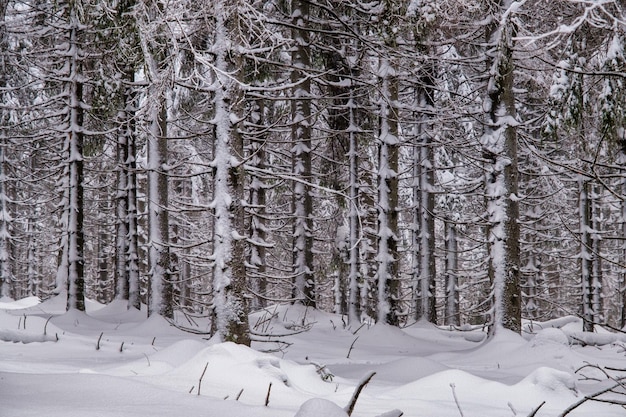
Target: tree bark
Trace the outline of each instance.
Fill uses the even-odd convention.
[[[519,224],[518,181],[516,115],[514,89],[514,74],[513,41],[516,29],[509,12],[510,0],[504,0],[495,6],[499,12],[493,21],[501,23],[491,25],[487,31],[487,43],[493,46],[493,57],[488,60],[491,76],[487,87],[485,128],[481,142],[486,163],[485,191],[487,200],[489,255],[489,275],[492,279],[492,292],[493,332],[497,332],[500,327],[519,333],[521,329],[520,249],[519,244],[520,233]]]

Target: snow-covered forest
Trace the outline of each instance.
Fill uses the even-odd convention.
[[[587,332],[599,324],[624,327],[626,204],[625,158],[624,11],[620,1],[455,1],[239,1],[1,1],[0,250],[1,295],[15,299],[67,294],[67,309],[84,310],[85,296],[101,303],[127,299],[129,307],[148,306],[148,314],[212,318],[211,333],[249,345],[248,313],[275,302],[297,303],[344,315],[351,324],[367,318],[400,327],[420,319],[441,325],[475,324],[520,331],[522,319],[546,320],[569,314],[582,317]]]
[[[564,370],[574,372],[584,356],[597,379],[618,383],[598,397],[615,405],[624,404],[624,372],[608,355],[590,356],[588,345],[609,346],[616,358],[625,351],[626,300],[626,5],[620,0],[0,0],[0,300],[0,340],[33,343],[64,342],[63,335],[75,332],[72,347],[117,328],[120,354],[141,317],[156,326],[138,332],[133,360],[148,359],[150,331],[165,332],[167,341],[151,347],[169,349],[185,334],[207,339],[238,357],[269,344],[298,361],[311,354],[298,347],[342,330],[349,357],[363,325],[372,343],[394,340],[402,352],[373,348],[367,354],[385,356],[387,361],[436,353],[438,343],[447,352],[429,372],[418,372],[412,381],[460,364],[461,353],[486,340],[499,341],[504,351],[512,332],[522,335],[515,346],[574,345],[587,350],[562,361]],[[524,377],[579,394],[570,376],[525,368],[497,379],[504,383],[518,383]],[[378,403],[366,415],[400,415]],[[342,378],[357,377],[355,368],[336,362]],[[549,410],[561,412],[574,402],[560,397]],[[183,352],[210,355],[197,346],[178,342]],[[44,335],[25,333],[32,315]],[[316,372],[326,384],[332,372],[315,362]],[[560,329],[538,339],[537,326]],[[451,381],[454,411],[464,414]],[[260,354],[254,363],[281,367]],[[312,332],[315,315],[328,327]],[[524,402],[524,416],[540,404]],[[297,410],[296,400],[281,405],[290,412]],[[302,372],[276,377],[284,383]],[[289,415],[256,410],[254,415]],[[332,393],[315,388],[313,397]],[[230,409],[224,415],[251,415]],[[12,371],[0,362],[0,374]],[[486,415],[478,405],[471,414]],[[300,417],[318,415],[302,409]]]

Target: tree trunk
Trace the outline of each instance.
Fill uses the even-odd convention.
[[[358,163],[358,142],[356,132],[356,128],[354,97],[353,89],[351,88],[350,93],[349,116],[349,202],[348,200],[349,234],[348,240],[349,248],[349,273],[348,277],[349,285],[348,318],[350,323],[360,323],[362,311],[361,289],[363,285],[361,272],[360,235],[361,235],[359,193],[360,195]]]
[[[12,219],[8,209],[7,180],[9,178],[6,171],[6,153],[7,139],[2,139],[2,143],[0,143],[0,297],[10,297],[14,296],[11,291],[13,279],[11,271],[10,245],[11,245],[10,223]]]
[[[487,31],[487,42],[495,48],[495,56],[489,60],[490,76],[487,88],[487,99],[485,103],[486,116],[484,132],[481,142],[486,163],[485,192],[487,203],[489,254],[489,275],[492,279],[493,294],[492,299],[493,326],[492,331],[497,333],[500,327],[521,333],[521,308],[519,231],[518,175],[516,117],[514,86],[513,40],[515,35],[515,27],[509,13],[501,22],[500,17],[508,11],[511,1],[505,0],[496,7],[499,12],[494,21],[499,22],[490,26]]]
[[[601,233],[602,225],[601,220],[602,218],[600,197],[602,189],[599,184],[595,184],[593,188],[594,191],[590,202],[591,206],[591,214],[592,234],[591,238],[592,246],[592,257],[593,263],[592,270],[591,293],[591,301],[594,323],[604,323],[602,292],[603,288],[602,253],[602,242]]]
[[[243,162],[244,156],[243,138],[237,128],[243,113],[242,105],[243,94],[239,85],[242,79],[242,60],[236,48],[239,19],[237,9],[226,4],[225,0],[221,0],[216,6],[216,36],[214,48],[216,69],[215,76],[220,82],[214,97],[214,120],[215,152],[213,164],[215,168],[214,198],[212,205],[215,211],[214,250],[212,257],[214,264],[214,298],[216,327],[222,340],[250,346],[251,341],[248,320],[248,304],[246,292],[245,215],[243,206],[245,174]]]
[[[127,206],[127,221],[128,231],[126,263],[126,268],[128,276],[128,308],[141,309],[139,265],[138,228],[138,211],[137,194],[136,137],[134,131],[134,124],[131,117],[130,134],[127,138],[128,158],[126,163],[127,167],[127,197],[128,201]],[[130,107],[134,113],[135,100],[130,103]]]
[[[80,53],[78,35],[80,25],[74,7],[69,6],[69,49],[67,55],[69,60],[68,103],[68,127],[65,139],[66,143],[66,158],[68,181],[68,204],[65,208],[67,215],[67,262],[68,273],[67,282],[68,288],[67,309],[85,310],[84,287],[84,243],[83,220],[83,131],[84,123],[83,106],[83,87],[81,80]]]
[[[154,97],[157,102],[153,104],[150,134],[148,138],[148,210],[150,279],[148,315],[157,314],[167,317],[173,317],[172,294],[173,288],[170,274],[171,270],[169,244],[168,185],[167,168],[166,169],[168,148],[167,129],[167,119],[165,97]]]
[[[379,73],[381,77],[381,92],[382,96],[380,110],[378,169],[378,246],[377,262],[378,304],[377,308],[378,321],[393,325],[399,325],[400,299],[400,282],[398,274],[398,263],[399,259],[397,247],[398,233],[398,152],[399,148],[398,129],[398,110],[392,105],[398,101],[397,79],[392,64],[385,58],[381,58]]]
[[[124,109],[119,112],[118,117],[120,124],[116,150],[117,162],[116,173],[117,177],[116,210],[116,236],[115,259],[115,271],[114,275],[115,289],[115,299],[122,300],[128,300],[129,296],[129,285],[127,265],[128,247],[128,181],[127,160],[128,162],[128,132],[126,125],[128,118],[126,102],[126,94],[124,94]]]
[[[251,266],[250,274],[251,288],[256,295],[253,299],[252,309],[260,309],[267,305],[266,297],[267,293],[266,258],[267,235],[266,228],[266,185],[262,174],[258,175],[252,172],[251,177],[249,197],[250,227],[250,238],[252,242],[250,246],[250,257],[249,262]],[[266,163],[265,145],[266,135],[254,132],[250,139],[249,164],[262,171],[267,168]],[[263,100],[256,100],[251,103],[252,109],[252,122],[259,130],[264,130],[265,122],[265,108]]]
[[[309,53],[310,35],[308,30],[309,12],[309,2],[305,0],[294,0],[292,4],[292,13],[293,37],[295,44],[292,54],[292,68],[291,80],[294,85],[291,98],[293,157],[293,174],[296,179],[293,184],[293,213],[294,217],[293,236],[293,259],[294,291],[293,298],[304,305],[312,307],[316,307],[315,279],[313,261],[313,204],[310,184],[313,180],[312,174],[311,107],[311,84],[307,70],[311,68],[311,59]]]
[[[581,280],[582,286],[582,303],[583,331],[593,332],[594,328],[593,293],[593,260],[591,231],[592,229],[591,214],[591,205],[589,193],[589,181],[584,179],[579,179],[579,190],[580,250]]]
[[[427,128],[430,122],[427,112],[434,108],[434,71],[433,67],[426,67],[420,81],[421,86],[418,90],[417,99],[417,104],[420,109],[427,109],[419,115],[416,138],[418,142],[415,146],[419,149],[419,158],[414,160],[417,186],[414,186],[414,197],[418,212],[416,225],[417,229],[414,233],[418,233],[418,245],[416,249],[419,253],[413,255],[420,257],[418,262],[419,267],[418,271],[419,281],[417,292],[416,319],[424,319],[432,323],[436,323],[435,252],[435,225],[434,170],[435,166],[433,145],[431,135]]]
[[[446,258],[445,267],[445,312],[444,323],[448,325],[460,325],[459,295],[458,282],[458,246],[456,224],[449,220],[445,220],[445,227]]]

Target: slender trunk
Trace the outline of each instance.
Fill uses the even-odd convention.
[[[420,121],[418,127],[419,157],[414,163],[419,165],[415,170],[418,174],[419,188],[416,194],[414,186],[414,196],[418,198],[418,203],[419,245],[419,283],[418,294],[419,304],[416,308],[418,319],[422,318],[432,323],[436,323],[435,252],[435,230],[434,211],[435,207],[434,188],[434,152],[431,134],[426,130],[430,122],[428,114],[424,113],[420,115]],[[418,92],[418,106],[428,111],[434,107],[434,76],[432,68],[425,68],[421,81],[422,86]]]
[[[592,250],[591,229],[591,205],[589,195],[589,180],[579,179],[579,206],[580,234],[580,256],[582,291],[582,303],[583,331],[593,332],[594,328],[594,318],[592,298],[593,262],[591,250]]]
[[[67,282],[68,288],[67,309],[85,310],[84,287],[84,250],[83,211],[83,130],[84,123],[83,106],[83,86],[80,80],[80,73],[78,33],[80,25],[74,8],[70,7],[69,21],[70,25],[69,34],[69,93],[68,97],[69,111],[68,130],[66,134],[67,166],[69,195],[67,209],[67,221],[68,250],[67,254],[68,276]]]
[[[11,272],[10,245],[11,236],[10,233],[10,223],[12,219],[8,209],[7,181],[8,177],[6,170],[6,153],[7,139],[2,139],[2,143],[0,143],[0,297],[4,296],[8,297],[12,296],[11,291],[13,278]]]
[[[458,245],[456,224],[448,219],[445,223],[446,238],[445,236],[446,248],[445,277],[445,309],[446,313],[444,323],[450,325],[460,325],[459,295],[458,280]]]
[[[349,229],[349,273],[348,277],[349,285],[348,319],[350,323],[359,323],[361,319],[362,307],[361,297],[362,279],[361,271],[360,236],[361,232],[360,227],[359,181],[358,162],[358,142],[356,133],[355,106],[354,100],[355,100],[353,89],[350,90],[349,111],[349,199],[348,203]]]
[[[622,270],[619,277],[619,289],[618,287],[620,306],[620,328],[624,328],[626,325],[626,266],[621,266]],[[622,242],[622,260],[626,259],[626,200],[622,200],[621,205],[621,224]],[[626,176],[622,177],[621,191],[622,195],[626,195]],[[626,164],[626,150],[622,149],[622,165]],[[626,147],[626,141],[622,143],[622,147]]]
[[[399,147],[397,110],[394,106],[398,99],[397,80],[396,75],[391,63],[385,58],[381,58],[380,69],[382,97],[380,111],[378,170],[378,252],[377,257],[378,267],[377,272],[378,294],[378,321],[393,325],[399,325],[400,315],[400,282],[398,274],[398,263],[399,259],[397,246],[398,234],[398,153]]]
[[[97,295],[98,301],[105,304],[111,301],[110,296],[111,286],[109,282],[109,255],[108,251],[109,245],[109,234],[105,222],[104,213],[108,212],[104,206],[101,211],[102,214],[98,220],[98,242],[97,246],[98,272],[97,283],[98,291]]]
[[[168,203],[168,181],[166,164],[167,160],[168,141],[167,136],[167,119],[165,97],[159,97],[159,101],[152,110],[151,130],[148,139],[148,207],[149,243],[150,281],[149,314],[159,314],[165,317],[173,317],[172,294],[172,283],[170,275],[169,226],[169,217],[167,209]]]
[[[136,140],[134,133],[128,137],[127,186],[128,190],[127,196],[128,200],[127,210],[128,209],[127,219],[128,231],[128,245],[126,261],[126,267],[128,275],[128,290],[129,288],[128,304],[129,308],[133,308],[140,309],[141,305],[140,294],[139,260],[138,237],[138,216],[137,193]]]
[[[265,298],[267,291],[266,258],[267,235],[265,222],[266,214],[266,185],[262,176],[253,174],[249,188],[250,236],[252,243],[250,247],[250,258],[249,262],[251,266],[250,274],[251,288],[256,295],[253,299],[252,309],[259,309],[265,307],[267,303]],[[250,140],[250,164],[261,171],[266,169],[265,135],[253,134]],[[257,100],[252,103],[254,110],[252,114],[252,123],[261,130],[265,125],[265,107],[262,100]]]
[[[602,296],[603,283],[602,262],[602,257],[601,252],[602,248],[601,229],[601,209],[600,198],[601,186],[595,183],[593,195],[590,201],[591,209],[591,222],[593,231],[591,236],[592,250],[592,257],[593,263],[592,268],[591,291],[591,303],[594,323],[602,323],[604,320]]]
[[[125,125],[128,118],[126,111],[127,105],[123,110],[119,112],[118,117],[120,124],[120,133],[117,138],[117,167],[116,220],[115,274],[114,272],[115,290],[115,298],[119,300],[128,300],[129,294],[129,288],[127,264],[128,248],[128,175],[127,169],[128,153],[128,132]]]
[[[307,306],[316,307],[315,281],[313,259],[313,205],[311,188],[309,184],[313,180],[312,173],[311,108],[311,84],[309,76],[306,72],[311,66],[311,60],[309,47],[310,41],[310,34],[307,29],[309,17],[309,2],[304,0],[294,0],[292,7],[293,36],[295,43],[292,56],[292,63],[294,67],[291,74],[292,82],[295,86],[292,93],[291,109],[293,120],[292,124],[293,158],[293,169],[295,180],[293,186],[293,212],[294,216],[293,237],[293,259],[294,291],[293,298]]]
[[[8,137],[7,127],[9,123],[9,115],[7,111],[1,109],[0,114],[0,136],[2,137],[0,145],[0,211],[1,215],[0,220],[0,298],[4,296],[10,297],[11,285],[11,281],[9,253],[8,249],[10,236],[9,223],[11,219],[7,209],[7,187],[6,183],[8,178],[5,171],[6,157],[6,147],[8,143],[7,135]],[[8,45],[6,33],[6,12],[8,4],[8,0],[0,0],[0,98],[2,102],[6,102],[5,94],[4,90],[7,85],[9,67],[8,62]]]

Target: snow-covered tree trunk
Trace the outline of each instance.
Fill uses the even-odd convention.
[[[116,150],[117,162],[116,173],[117,179],[116,184],[117,188],[116,193],[116,237],[115,260],[115,298],[119,300],[128,300],[129,287],[127,265],[128,243],[128,174],[127,170],[128,152],[128,140],[125,122],[128,118],[125,108],[118,113],[118,118],[121,124],[117,138],[117,145]]]
[[[398,325],[400,318],[400,285],[398,263],[399,259],[397,246],[398,236],[398,151],[399,147],[398,126],[398,109],[394,107],[398,100],[397,79],[392,63],[386,58],[382,57],[379,64],[378,73],[381,81],[380,118],[378,141],[378,249],[376,259],[378,264],[376,276],[378,287],[378,300],[377,307],[378,321],[393,325]]]
[[[74,4],[65,4],[67,17],[67,49],[63,54],[66,64],[64,78],[66,108],[65,121],[62,131],[64,135],[64,147],[63,151],[65,167],[62,180],[63,192],[63,217],[65,221],[63,233],[65,240],[59,267],[59,277],[66,278],[67,292],[67,309],[85,310],[84,289],[84,243],[83,220],[83,139],[84,123],[83,78],[81,67],[82,52],[80,48],[79,33],[81,27]]]
[[[349,323],[359,323],[361,319],[362,308],[361,297],[362,280],[361,271],[360,237],[361,233],[360,208],[359,199],[360,189],[359,185],[358,154],[358,140],[356,132],[359,130],[356,124],[355,116],[356,108],[354,93],[351,87],[350,94],[350,99],[348,104],[349,116],[349,149],[348,153],[349,165],[349,197],[348,206],[349,229],[348,238],[349,262],[348,284],[349,288],[348,311],[348,317]]]
[[[267,289],[266,258],[267,247],[266,208],[266,184],[262,174],[258,175],[252,171],[249,188],[250,238],[251,242],[250,249],[250,257],[249,261],[251,268],[250,275],[251,287],[255,295],[251,308],[256,309],[265,307],[267,303],[265,298]],[[249,150],[249,164],[260,171],[267,170],[265,148],[266,134],[254,133],[250,139]],[[256,100],[252,102],[251,122],[261,130],[265,128],[265,108],[263,100]]]
[[[169,224],[168,202],[169,202],[168,168],[167,164],[168,150],[167,93],[170,87],[169,73],[172,69],[169,62],[170,47],[168,38],[171,34],[166,26],[166,7],[158,0],[143,0],[140,18],[138,22],[142,48],[149,82],[147,106],[149,128],[147,140],[147,173],[148,191],[147,196],[148,230],[148,254],[150,279],[148,293],[148,315],[157,314],[167,317],[173,317],[172,295],[173,287],[170,275]]]
[[[594,184],[591,202],[591,221],[592,231],[591,238],[593,259],[591,289],[591,302],[592,310],[594,315],[593,319],[594,323],[603,323],[604,321],[602,293],[603,289],[602,241],[601,232],[603,222],[602,213],[602,208],[600,198],[602,190],[600,184]]]
[[[580,224],[579,228],[580,240],[580,258],[581,272],[582,294],[582,303],[583,331],[593,332],[594,328],[593,291],[593,264],[592,241],[591,231],[592,231],[591,207],[589,183],[588,179],[580,178],[578,182],[579,184],[579,218]]]
[[[246,295],[246,267],[244,209],[243,205],[245,176],[243,160],[244,154],[243,139],[237,127],[243,116],[243,93],[240,84],[243,80],[242,67],[243,60],[237,47],[239,24],[239,3],[225,0],[220,0],[213,3],[215,8],[215,39],[211,50],[214,55],[215,76],[217,83],[213,98],[214,118],[215,155],[212,164],[214,168],[214,198],[211,204],[214,209],[215,217],[212,261],[214,270],[213,297],[215,312],[215,326],[223,340],[250,346],[250,333],[248,321],[248,303]]]
[[[172,283],[170,275],[169,231],[168,196],[167,156],[168,152],[167,127],[167,119],[165,97],[154,97],[156,100],[151,111],[151,127],[147,141],[148,147],[148,213],[150,281],[148,314],[159,314],[165,317],[172,317],[173,313],[172,298]]]
[[[42,210],[38,207],[31,207],[28,214],[26,227],[27,231],[26,257],[27,265],[26,274],[29,285],[29,293],[33,296],[37,296],[41,288],[41,277],[38,270],[39,261],[37,256],[38,248],[38,238],[40,211]],[[38,165],[37,158],[32,152],[30,155],[29,167],[32,172],[36,172]],[[34,196],[33,184],[28,184],[28,197]]]
[[[10,227],[11,217],[8,211],[7,202],[7,185],[8,177],[5,171],[6,159],[6,148],[9,143],[7,127],[9,123],[10,117],[7,110],[3,109],[0,112],[0,297],[11,297],[11,283],[12,279],[9,255],[10,233]],[[5,90],[7,86],[8,73],[9,69],[8,64],[8,42],[6,32],[6,13],[8,4],[8,0],[0,0],[0,97],[3,103],[7,102]]]
[[[486,171],[485,180],[485,192],[487,204],[487,210],[489,253],[489,275],[492,281],[492,308],[493,332],[497,333],[500,328],[521,332],[521,310],[519,228],[519,215],[517,141],[517,126],[514,90],[514,63],[513,59],[514,38],[516,30],[511,15],[514,11],[516,3],[509,0],[504,0],[493,5],[498,12],[493,16],[494,22],[487,30],[489,78],[483,107],[485,111],[485,125],[481,142]]]
[[[7,161],[6,160],[6,154],[8,142],[7,138],[1,138],[0,149],[0,297],[4,296],[8,297],[12,296],[11,291],[13,278],[12,273],[10,251],[11,240],[10,225],[12,218],[9,212],[8,207],[9,198],[7,192],[7,186],[8,176],[6,170]]]
[[[316,304],[315,281],[313,260],[313,205],[311,188],[309,183],[313,181],[312,172],[311,84],[309,70],[311,66],[311,60],[309,47],[310,41],[310,34],[308,30],[309,12],[309,2],[305,0],[294,0],[292,3],[291,20],[294,45],[292,53],[292,67],[291,80],[294,85],[291,100],[292,126],[292,142],[293,174],[296,179],[293,185],[293,214],[294,218],[293,235],[293,252],[294,298],[305,305],[314,307]]]
[[[415,318],[422,319],[435,323],[436,319],[435,258],[435,218],[434,171],[435,167],[433,143],[431,133],[426,130],[430,122],[429,117],[426,113],[432,112],[434,105],[434,77],[432,68],[426,67],[420,81],[421,85],[417,94],[417,107],[422,110],[418,121],[415,149],[419,155],[414,161],[414,180],[413,195],[417,213],[414,227],[418,246],[412,250],[419,252],[412,256],[418,259],[417,264],[418,282],[416,295]]]
[[[140,308],[139,291],[139,281],[137,223],[137,213],[136,156],[135,109],[134,74],[131,68],[127,67],[123,74],[124,78],[121,95],[123,108],[118,112],[117,159],[117,183],[116,206],[117,221],[116,234],[115,265],[115,299],[128,300],[128,307]]]
[[[621,307],[619,312],[620,318],[619,320],[620,328],[626,327],[626,266],[622,265],[618,283],[619,298],[618,302]],[[622,239],[626,239],[626,198],[621,203],[621,227]],[[626,165],[626,139],[621,144],[622,148],[620,157],[622,160],[622,165]],[[626,177],[622,173],[623,177],[621,180],[621,191],[622,195],[626,195]],[[626,240],[622,240],[622,259],[626,259]]]
[[[453,221],[445,220],[445,243],[446,247],[445,272],[445,310],[444,323],[450,325],[460,325],[459,293],[458,270],[458,260],[459,256],[457,232],[457,226]]]
[[[128,230],[126,264],[126,269],[128,276],[128,306],[140,309],[141,305],[140,294],[139,257],[138,238],[139,234],[138,227],[137,183],[137,172],[136,155],[137,153],[136,136],[132,128],[133,134],[127,137],[128,156],[127,163],[127,197],[128,201],[127,206],[127,224]]]

